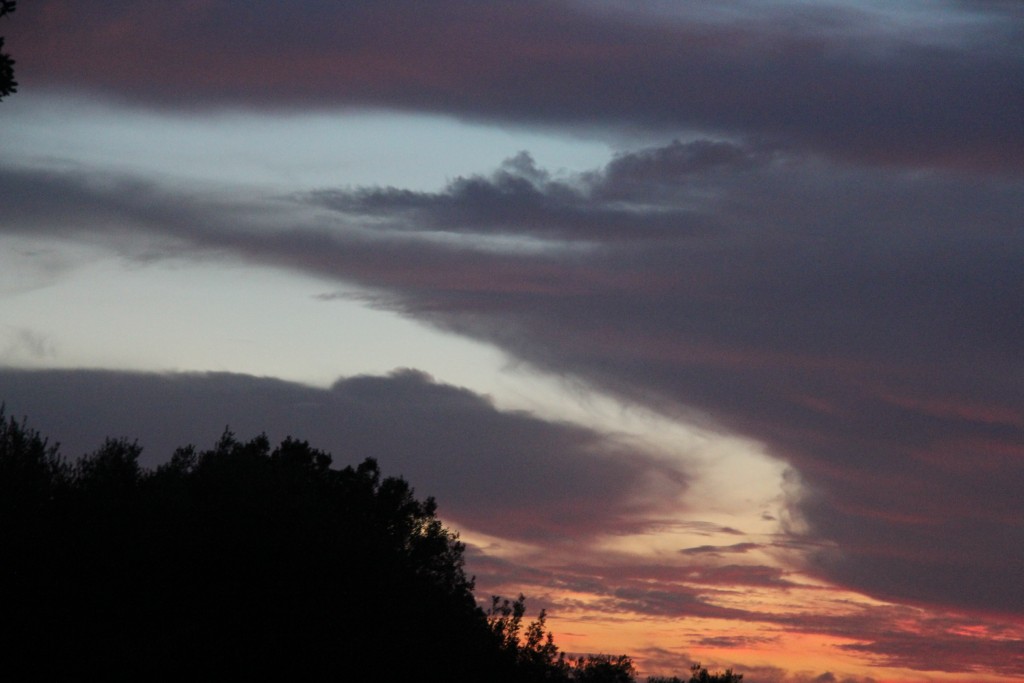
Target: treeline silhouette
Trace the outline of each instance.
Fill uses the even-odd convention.
[[[332,468],[331,456],[291,437],[272,448],[265,435],[241,442],[227,430],[212,449],[179,448],[167,463],[151,470],[139,467],[140,445],[110,438],[94,452],[71,463],[25,422],[6,417],[0,405],[0,614],[6,635],[0,640],[0,678],[7,680],[86,680],[116,678],[204,680],[492,681],[502,683],[542,681],[633,682],[636,671],[628,656],[567,657],[554,643],[543,614],[526,624],[525,599],[493,600],[487,611],[478,606],[464,568],[464,545],[437,519],[434,499],[418,500],[404,479],[382,476],[377,462],[369,458],[356,467]],[[665,683],[731,683],[742,679],[730,671],[711,675],[697,664],[688,678],[648,679]]]

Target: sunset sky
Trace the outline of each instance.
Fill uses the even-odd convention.
[[[643,674],[683,673],[692,661],[743,672],[750,683],[1024,682],[1024,4],[1016,1],[762,1],[200,0],[22,0],[0,27],[16,66],[19,91],[0,102],[0,402],[77,457],[114,435],[140,440],[146,465],[162,463],[178,445],[212,446],[227,425],[240,437],[297,435],[346,464],[376,456],[385,474],[405,476],[463,538],[480,597],[526,593],[531,611],[546,607],[557,644],[571,652],[629,652]]]

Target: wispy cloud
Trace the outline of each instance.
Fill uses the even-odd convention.
[[[716,555],[740,553],[744,553],[759,548],[759,544],[748,542],[722,546],[716,545],[705,545],[686,548],[679,551],[685,555]]]
[[[0,363],[12,364],[19,359],[25,358],[31,361],[38,361],[43,360],[54,355],[54,343],[44,335],[31,329],[4,325],[0,325]]]

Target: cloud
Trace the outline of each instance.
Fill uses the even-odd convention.
[[[405,369],[385,377],[361,376],[342,379],[326,390],[265,378],[226,374],[140,374],[107,371],[37,370],[0,370],[0,401],[6,401],[8,415],[27,416],[31,425],[62,445],[62,453],[71,459],[98,447],[106,436],[136,438],[145,449],[143,459],[151,465],[168,459],[175,448],[190,443],[202,448],[212,445],[227,425],[242,439],[264,432],[276,440],[291,434],[333,454],[338,464],[353,463],[375,456],[387,474],[407,477],[421,496],[437,496],[443,514],[463,527],[507,538],[557,544],[571,538],[575,543],[602,533],[640,532],[661,503],[644,495],[644,486],[654,480],[681,491],[687,483],[682,471],[614,437],[569,424],[545,421],[528,413],[499,411],[484,397],[461,388],[437,383],[422,373]]]
[[[700,646],[724,649],[743,648],[775,642],[777,642],[777,638],[742,636],[712,636],[700,639],[696,644]]]
[[[842,615],[777,615],[776,624],[799,623],[806,633],[818,633],[851,641],[837,645],[840,649],[866,656],[873,665],[921,671],[942,671],[951,673],[983,675],[987,673],[1016,677],[1024,675],[1024,658],[1020,654],[1024,636],[1017,621],[995,622],[974,619],[968,616],[930,613],[903,606],[865,606]]]
[[[1021,639],[1014,637],[992,638],[964,637],[953,633],[912,633],[904,631],[858,643],[840,645],[842,649],[869,657],[875,664],[919,670],[936,669],[954,673],[979,674],[994,670],[998,674],[1008,676],[1024,676],[1024,658],[1021,654]]]
[[[530,156],[523,152],[503,163],[501,168],[489,177],[477,176],[456,178],[442,193],[416,192],[394,188],[361,188],[354,191],[338,190],[317,190],[302,198],[317,206],[321,206],[358,220],[396,231],[441,231],[463,235],[488,236],[513,234],[521,239],[529,237],[545,240],[587,240],[594,239],[618,241],[667,238],[678,235],[684,222],[693,219],[695,230],[701,228],[698,217],[692,217],[685,211],[665,212],[645,217],[630,206],[616,207],[596,201],[581,183],[561,181],[538,169]],[[634,226],[632,231],[623,231],[624,224]]]
[[[387,282],[395,309],[494,342],[545,369],[586,378],[603,389],[668,410],[696,407],[730,429],[760,439],[798,468],[805,496],[795,503],[812,536],[837,544],[814,558],[813,568],[827,578],[880,596],[999,611],[1024,601],[1010,568],[1020,564],[1022,510],[1012,482],[1021,479],[1020,405],[1024,405],[1015,359],[1023,333],[1013,312],[1024,306],[1018,266],[1024,248],[1015,227],[1017,183],[951,175],[922,176],[834,166],[791,154],[748,149],[718,150],[715,164],[694,164],[707,145],[677,145],[620,157],[583,182],[581,196],[592,213],[613,206],[605,215],[629,241],[602,237],[603,224],[588,233],[585,222],[566,221],[563,233],[548,232],[551,248],[535,256],[483,254],[433,278]],[[426,221],[403,208],[390,215],[407,226],[446,222],[452,200],[485,211],[453,183]],[[677,233],[646,228],[666,215],[679,222]],[[629,221],[617,215],[627,201],[636,211]],[[499,192],[504,181],[495,176],[490,185]],[[483,232],[495,224],[482,216]]]
[[[85,9],[56,0],[25,3],[5,30],[24,90],[74,91],[190,115],[221,108],[269,113],[379,106],[628,140],[681,139],[619,153],[605,167],[578,174],[551,172],[521,153],[488,173],[458,177],[435,193],[392,187],[322,188],[276,197],[214,187],[195,188],[89,167],[0,164],[0,239],[54,239],[96,244],[141,263],[162,258],[228,259],[297,270],[359,287],[368,303],[497,345],[524,363],[685,420],[754,438],[791,466],[782,538],[688,547],[664,567],[635,561],[603,566],[581,550],[558,585],[606,597],[608,610],[753,622],[841,639],[847,651],[888,667],[1023,676],[1017,623],[1024,601],[1024,505],[1019,490],[1024,477],[1024,323],[1024,234],[1020,229],[1024,140],[1024,21],[1018,4],[957,2],[876,10],[866,3],[666,3],[498,2],[372,3],[311,0],[285,4],[214,0],[177,5],[116,0]],[[642,496],[651,478],[681,492],[689,479],[654,456],[606,434],[494,408],[485,398],[414,373],[343,379],[328,391],[238,375],[153,376],[111,373],[1,371],[0,392],[74,454],[94,448],[115,424],[160,459],[183,439],[209,445],[228,422],[242,437],[265,429],[276,439],[293,430],[348,463],[370,454],[441,501],[443,513],[475,530],[564,550],[568,539],[650,530],[661,502]],[[792,568],[731,564],[756,547],[766,553],[790,551],[814,577],[902,605],[851,609],[845,615],[754,612],[723,598],[731,589],[799,591]],[[481,552],[473,558],[498,581],[556,576]],[[781,681],[844,680],[841,673],[794,674],[742,666],[750,679]],[[8,353],[48,353],[48,340],[15,330]],[[711,522],[693,522],[689,534],[741,535]]]
[[[26,4],[9,30],[23,88],[82,89],[133,102],[189,110],[218,107],[288,110],[372,106],[442,113],[493,121],[563,126],[667,131],[672,135],[695,129],[722,135],[773,139],[847,159],[947,166],[1022,169],[1024,97],[1015,85],[1024,79],[1024,60],[1019,49],[1024,25],[1017,7],[1006,3],[948,3],[921,13],[898,8],[883,14],[851,2],[831,4],[827,9],[804,3],[735,3],[726,10],[666,3],[504,2],[367,3],[305,0],[284,6],[238,0],[212,0],[183,7],[120,0],[86,11],[59,0]]]
[[[739,553],[744,553],[759,548],[759,544],[748,542],[744,542],[725,546],[707,545],[692,547],[680,550],[680,553],[687,555],[715,555]]]
[[[566,424],[545,421],[527,413],[498,411],[486,398],[407,369],[388,375],[344,378],[325,390],[267,378],[226,374],[149,374],[105,371],[0,369],[0,395],[9,416],[28,415],[30,425],[62,444],[61,452],[70,457],[90,451],[111,435],[140,440],[144,460],[151,465],[166,459],[175,447],[191,442],[202,448],[215,442],[227,423],[242,438],[263,431],[274,441],[292,433],[333,454],[338,466],[377,456],[386,473],[407,476],[420,496],[437,495],[443,515],[465,529],[487,533],[497,545],[526,542],[536,549],[522,556],[490,547],[471,545],[466,556],[483,589],[510,593],[527,588],[533,601],[560,615],[589,614],[589,618],[712,619],[768,629],[742,638],[705,638],[704,647],[757,649],[778,633],[820,634],[840,641],[842,649],[870,657],[875,664],[917,670],[960,672],[993,671],[1012,676],[1024,673],[1018,650],[1024,634],[1013,620],[1001,621],[842,600],[841,612],[830,606],[827,590],[797,581],[789,569],[757,564],[717,564],[712,552],[659,561],[591,546],[590,541],[607,532],[644,533],[665,513],[644,493],[652,477],[680,491],[688,482],[677,469],[610,436]],[[733,535],[734,530],[695,520],[690,526],[698,532]],[[763,673],[751,666],[738,665],[738,669],[766,680],[810,680]],[[669,661],[664,654],[639,652],[651,666]],[[795,592],[813,596],[792,611]],[[724,546],[732,554],[751,544]]]
[[[795,487],[789,516],[812,549],[806,568],[828,580],[886,599],[1006,613],[1024,603],[1018,568],[1024,563],[1024,512],[1017,484],[1024,476],[1020,310],[1024,310],[1024,239],[1019,229],[1019,178],[954,171],[924,173],[838,164],[782,148],[705,140],[622,153],[600,170],[554,179],[521,154],[491,174],[456,179],[436,194],[362,188],[271,198],[189,192],[152,182],[73,170],[0,168],[0,186],[10,200],[0,231],[100,241],[135,258],[188,254],[204,258],[223,256],[313,273],[364,287],[370,303],[497,345],[527,363],[673,415],[758,439],[793,466]]]
[[[0,362],[11,363],[22,358],[26,358],[33,362],[44,360],[54,355],[54,346],[52,341],[45,335],[30,329],[4,325],[0,325]]]
[[[757,681],[761,683],[822,683],[832,681],[843,683],[877,683],[875,678],[863,676],[844,676],[840,679],[830,672],[817,674],[804,671],[794,672],[779,668],[753,664],[741,664],[731,661],[708,661],[707,657],[701,658],[685,650],[656,647],[648,647],[641,651],[645,674],[678,675],[687,672],[693,663],[700,662],[712,673],[730,668],[737,672],[741,672],[745,680]],[[737,647],[767,645],[773,642],[773,639],[750,638],[710,638],[700,644],[706,647],[728,647],[732,644]]]
[[[713,649],[770,650],[795,633],[812,641],[826,639],[835,649],[864,656],[870,665],[895,669],[1021,676],[1020,644],[1024,642],[1024,634],[1016,617],[1000,620],[948,614],[837,596],[830,589],[789,581],[779,568],[753,565],[704,566],[607,562],[595,565],[577,561],[535,579],[575,597],[552,600],[553,614],[607,612],[610,616],[638,615],[647,623],[669,618],[677,629],[681,618],[690,618],[690,628],[677,636],[686,646]],[[731,666],[756,680],[808,683],[828,674],[766,669],[755,664],[730,661],[719,666]],[[667,649],[639,649],[635,653],[642,658],[644,670],[682,671],[699,658],[684,662],[682,668]],[[738,635],[709,636],[700,619],[715,619],[719,629],[730,622],[742,628]],[[835,673],[836,680],[868,680]]]
[[[676,523],[678,527],[687,531],[693,534],[708,536],[720,534],[737,535],[744,535],[743,532],[735,528],[697,520],[688,520],[688,521]]]

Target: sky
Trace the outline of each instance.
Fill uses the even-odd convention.
[[[405,476],[461,536],[479,596],[527,594],[530,610],[545,609],[562,650],[632,654],[643,675],[681,673],[693,662],[741,671],[751,683],[891,683],[1024,681],[1024,52],[1024,4],[1005,1],[520,1],[190,0],[185,2],[25,0],[0,25],[16,67],[19,91],[0,102],[0,401],[76,458],[111,436],[139,439],[145,464],[158,465],[179,445],[211,446],[223,431],[307,439],[342,465],[376,456],[386,474]]]

